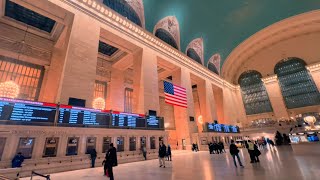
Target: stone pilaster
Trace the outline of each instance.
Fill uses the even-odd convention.
[[[124,72],[120,70],[113,68],[112,67],[111,74],[111,81],[109,85],[110,88],[108,88],[110,91],[110,95],[108,100],[107,98],[107,107],[113,110],[118,111],[124,111],[124,101],[125,95],[124,76]]]
[[[212,84],[209,82],[205,80],[204,81],[198,84],[197,86],[199,99],[200,107],[200,111],[203,118],[203,122],[205,123],[207,122],[212,123],[215,121],[213,120],[218,120],[217,113],[216,105],[212,87]]]

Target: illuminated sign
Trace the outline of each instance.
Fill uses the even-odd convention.
[[[207,123],[207,128],[208,132],[215,132],[230,133],[239,133],[239,127],[237,126],[229,125],[219,124],[211,123]]]

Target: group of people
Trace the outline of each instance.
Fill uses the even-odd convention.
[[[219,141],[221,142],[216,143],[218,142],[213,142],[212,144],[211,141],[208,145],[209,149],[209,153],[212,154],[223,154],[221,153],[226,152],[224,146],[223,142]]]
[[[114,180],[113,170],[113,166],[114,167],[118,165],[117,158],[117,151],[113,144],[112,142],[109,149],[107,152],[104,160],[102,163],[104,170],[104,175],[110,177],[110,180]],[[95,162],[97,155],[97,153],[95,149],[92,149],[90,152],[91,164],[91,168],[94,168],[95,166]]]
[[[251,160],[250,163],[255,163],[260,162],[259,157],[261,154],[260,150],[259,150],[257,145],[250,140],[249,139],[247,143],[246,141],[246,147],[248,150],[249,155]],[[234,163],[234,164],[237,168],[236,157],[238,161],[238,162],[241,167],[243,167],[243,165],[241,161],[239,156],[239,152],[238,148],[235,144],[234,140],[231,140],[230,149],[230,154],[232,155]]]

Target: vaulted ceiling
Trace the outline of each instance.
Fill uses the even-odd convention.
[[[181,51],[185,52],[186,48],[191,41],[196,38],[202,37],[204,41],[204,54],[205,64],[212,55],[216,53],[220,53],[222,61],[221,65],[234,48],[238,46],[242,42],[260,30],[272,24],[292,16],[313,10],[320,9],[320,0],[233,0],[143,0],[144,5],[146,22],[146,29],[152,33],[157,22],[167,16],[175,16],[179,21],[181,41]]]

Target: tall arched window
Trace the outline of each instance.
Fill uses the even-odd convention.
[[[219,73],[216,67],[213,63],[209,62],[208,63],[208,69],[213,72],[217,74],[218,76],[219,74]]]
[[[241,88],[242,95],[243,101],[245,108],[247,116],[248,115],[263,113],[268,112],[273,112],[272,107],[265,87],[261,79],[263,77],[262,76],[259,72],[255,71],[248,71],[243,73],[242,73],[238,81]]]
[[[160,28],[156,30],[155,35],[157,37],[162,40],[176,49],[178,49],[178,46],[175,40],[171,34],[167,31],[161,28]]]
[[[201,58],[200,57],[197,53],[193,48],[189,48],[187,51],[187,56],[194,60],[200,64],[202,64]]]
[[[301,59],[292,57],[281,61],[276,65],[274,70],[278,77],[279,83],[281,90],[283,98],[287,108],[290,109],[309,106],[316,105],[320,105],[320,94],[313,80],[310,75],[305,66],[307,64]]]
[[[123,16],[127,18],[134,23],[142,27],[142,24],[140,19],[138,15],[132,7],[124,0],[103,0],[103,4],[104,4],[109,7]]]

